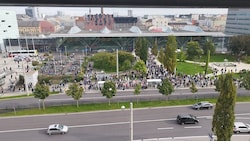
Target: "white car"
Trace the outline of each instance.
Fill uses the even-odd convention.
[[[234,126],[233,131],[235,133],[250,133],[250,125],[242,122],[234,122]]]
[[[47,130],[47,134],[49,135],[56,134],[66,134],[68,131],[68,127],[64,125],[60,124],[52,124],[51,126],[50,124]]]
[[[196,110],[205,109],[212,109],[213,108],[213,104],[207,101],[202,101],[204,102],[199,102],[193,105],[192,104],[192,108]]]

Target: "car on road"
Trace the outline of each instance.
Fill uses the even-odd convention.
[[[250,125],[242,122],[234,122],[234,126],[233,131],[235,133],[250,133]]]
[[[192,104],[192,108],[196,110],[207,109],[212,109],[213,108],[213,104],[207,101],[201,101],[203,102],[199,102],[193,105]]]
[[[68,131],[68,127],[66,125],[58,124],[53,124],[49,125],[49,126],[47,130],[47,134],[49,135],[56,134],[66,134]]]
[[[176,119],[177,123],[182,125],[185,124],[198,124],[199,122],[199,121],[195,115],[189,114],[179,114]]]

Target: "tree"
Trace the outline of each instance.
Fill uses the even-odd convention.
[[[192,80],[191,87],[190,88],[192,93],[194,93],[198,92],[198,89],[197,89],[195,84]]]
[[[161,85],[158,85],[159,92],[162,94],[167,96],[167,95],[171,94],[174,90],[174,88],[172,84],[169,80],[170,79],[165,78],[167,79],[164,79]]]
[[[178,52],[177,52],[176,56],[177,54],[177,60],[178,58],[179,62],[184,62],[186,58],[185,53],[183,50],[181,50]]]
[[[243,83],[242,83],[244,88],[247,90],[250,90],[250,71],[247,71],[244,76],[243,79]]]
[[[159,55],[158,54],[158,48],[156,40],[155,42],[152,49],[152,54],[155,56]]]
[[[71,84],[66,92],[66,93],[68,96],[72,96],[72,97],[77,103],[77,109],[79,106],[79,101],[83,94],[84,90],[83,88],[76,83],[72,83],[74,84]]]
[[[164,59],[164,49],[162,47],[159,52],[158,59],[163,65]]]
[[[49,86],[43,84],[37,83],[33,92],[35,98],[37,98],[41,100],[42,100],[43,111],[44,109],[45,111],[45,105],[44,101],[49,95],[50,89],[49,91]]]
[[[250,36],[243,35],[241,36],[236,36],[232,37],[230,41],[229,48],[230,49],[232,53],[237,55],[237,56],[239,60],[241,56],[245,54],[249,55],[250,54],[250,50],[248,46],[249,46],[250,42]]]
[[[101,88],[101,93],[102,93],[104,97],[105,95],[107,99],[108,97],[109,101],[109,106],[110,104],[110,99],[114,96],[116,95],[116,87],[114,82],[110,81],[106,81],[104,84],[102,90]]]
[[[137,104],[138,102],[138,96],[141,92],[141,84],[136,84],[134,91],[134,94],[137,95]]]
[[[142,74],[143,77],[147,72],[147,68],[145,62],[141,60],[140,60],[136,62],[133,68],[135,70],[140,74]]]
[[[188,41],[187,48],[187,56],[189,57],[186,57],[190,60],[194,60],[192,59],[199,57],[202,53],[202,51],[198,42],[196,41],[190,41],[189,43]]]
[[[216,91],[220,92],[221,88],[221,82],[220,84],[221,80],[220,82],[218,78],[216,81],[215,79],[215,91]]]
[[[165,50],[164,56],[164,60],[163,63],[165,68],[171,73],[173,73],[175,71],[176,65],[176,52],[177,46],[176,37],[174,36],[168,36],[168,39],[167,44]]]
[[[135,54],[140,57],[140,59],[144,61],[146,63],[148,55],[148,44],[146,38],[140,38],[142,37],[138,38],[137,39],[135,45]]]
[[[207,52],[210,51],[210,54],[214,54],[215,52],[215,47],[212,41],[210,40],[206,40],[205,45],[204,43],[203,50],[204,54],[205,54],[209,53]]]
[[[230,141],[231,137],[233,133],[233,129],[235,117],[234,112],[236,97],[236,87],[233,81],[233,78],[231,73],[226,73],[228,74],[222,75],[220,76],[219,80],[221,85],[220,86],[220,94],[217,100],[215,109],[213,117],[212,126],[212,130],[215,134],[216,132],[217,140],[218,141]]]

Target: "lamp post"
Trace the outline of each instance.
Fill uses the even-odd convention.
[[[134,103],[130,102],[130,140],[128,141],[133,141],[133,104]],[[125,106],[121,106],[122,111],[124,108],[125,110]]]
[[[130,141],[133,141],[133,104],[134,103],[130,102]]]

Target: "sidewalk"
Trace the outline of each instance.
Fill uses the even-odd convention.
[[[216,139],[216,137],[212,137],[214,138],[212,139],[211,140],[209,136],[188,136],[186,137],[177,137],[161,138],[154,138],[150,139],[134,140],[135,141],[215,141]],[[231,141],[250,141],[250,135],[245,134],[243,135],[233,135],[231,139]]]

